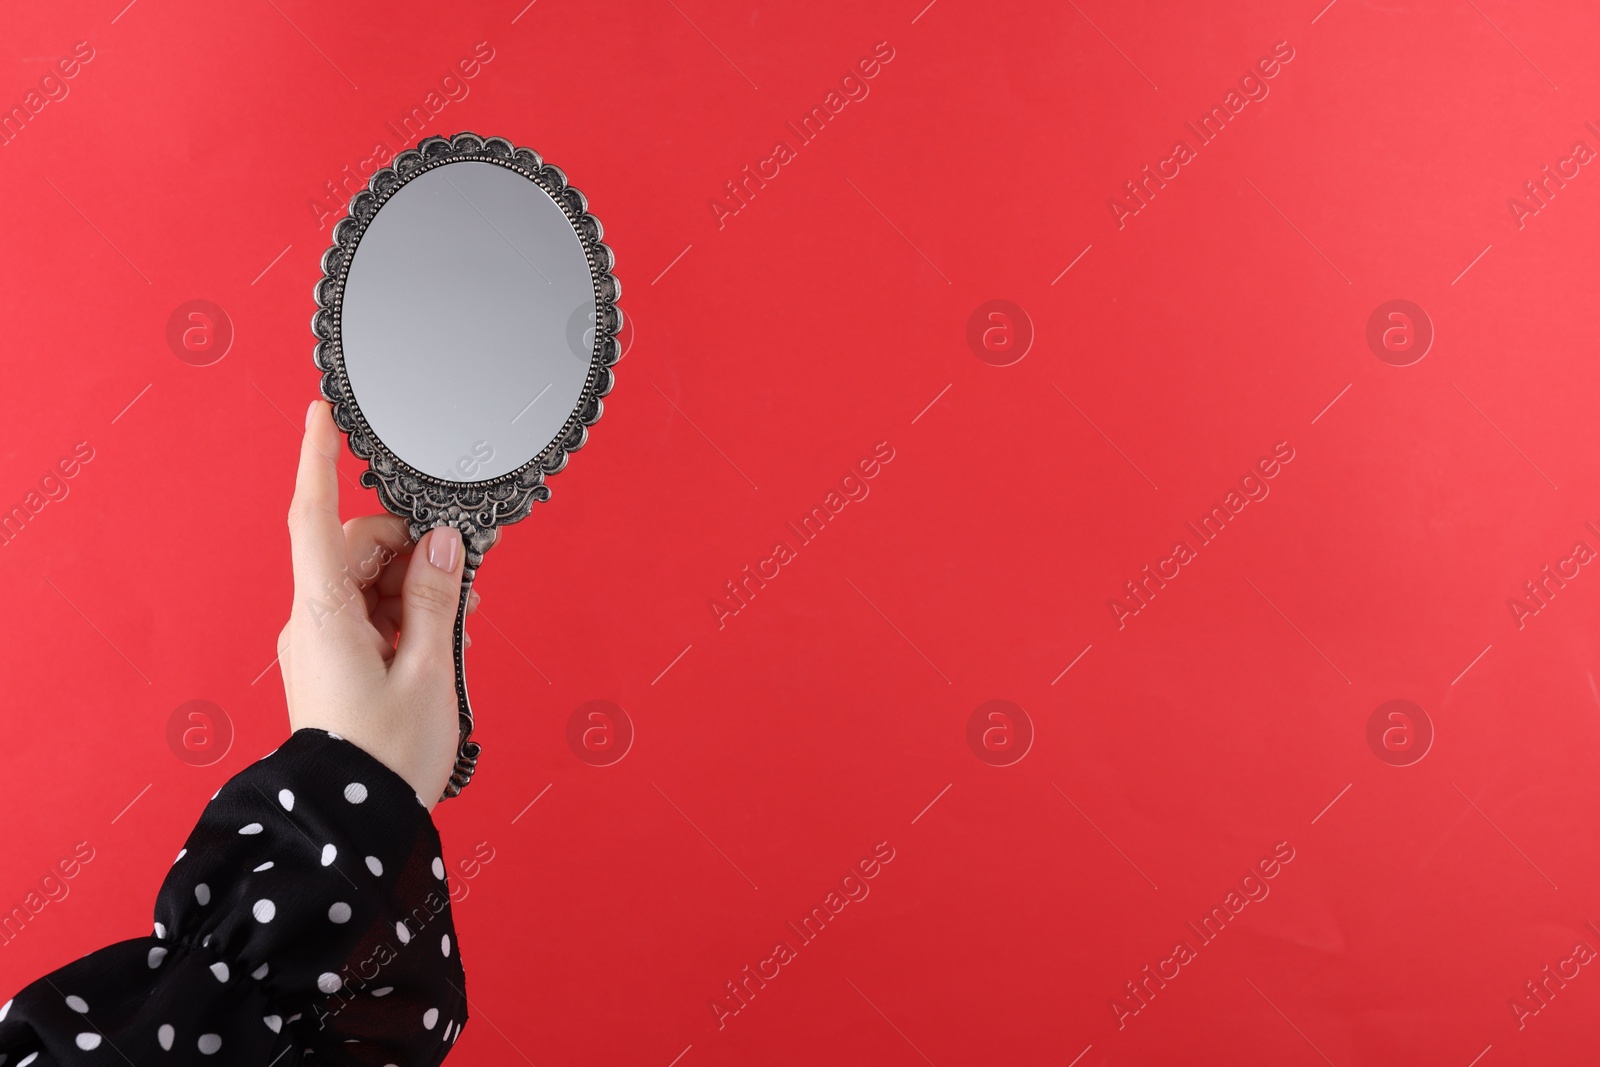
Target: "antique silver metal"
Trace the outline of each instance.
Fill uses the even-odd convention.
[[[473,774],[482,747],[470,738],[475,723],[465,681],[462,638],[466,600],[477,569],[495,540],[496,529],[528,517],[534,503],[550,499],[546,478],[565,468],[569,455],[587,443],[588,428],[599,419],[614,382],[612,368],[623,352],[616,336],[623,323],[612,250],[602,242],[603,226],[587,209],[586,197],[568,183],[564,173],[531,150],[501,138],[462,132],[449,138],[429,136],[372,175],[366,187],[351,198],[347,214],[333,226],[333,244],[321,257],[322,276],[314,290],[317,309],[310,323],[317,341],[313,359],[322,373],[320,390],[355,455],[369,462],[361,483],[375,490],[386,509],[407,520],[413,541],[434,527],[449,525],[460,529],[466,556],[460,601],[454,627],[455,678],[460,722],[460,745],[455,767],[442,799],[458,795]],[[351,262],[363,235],[386,202],[406,183],[435,168],[468,161],[499,165],[538,185],[560,207],[585,250],[594,287],[595,311],[587,377],[576,405],[553,440],[533,458],[512,472],[483,481],[455,482],[426,474],[399,459],[370,427],[352,391],[345,364],[341,330],[342,302]],[[472,322],[460,323],[462,337],[470,339]]]

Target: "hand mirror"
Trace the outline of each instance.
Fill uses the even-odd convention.
[[[459,528],[466,556],[454,634],[455,675],[461,746],[444,798],[456,796],[471,778],[479,753],[463,668],[463,623],[467,594],[498,527],[517,522],[551,495],[545,479],[562,470],[601,414],[621,351],[616,335],[622,323],[612,252],[601,240],[603,229],[561,170],[504,139],[463,132],[450,138],[428,137],[375,173],[333,229],[333,245],[322,256],[312,327],[322,392],[353,452],[370,466],[361,479],[391,512],[408,520],[413,540],[438,525]]]

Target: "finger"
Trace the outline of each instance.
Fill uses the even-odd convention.
[[[313,401],[308,411],[294,493],[288,516],[296,591],[313,596],[323,596],[324,583],[339,584],[345,560],[345,541],[338,517],[338,493],[336,463],[339,447],[337,430],[332,421],[330,405],[323,400]]]
[[[346,548],[346,566],[358,589],[367,589],[382,577],[385,567],[411,546],[408,522],[396,516],[384,514],[363,516],[346,521],[343,525]]]
[[[371,621],[384,633],[385,624],[391,636],[399,633],[403,623],[403,599],[398,597],[380,597],[370,612]]]
[[[414,542],[409,542],[401,548],[398,554],[385,565],[382,573],[377,580],[376,587],[381,597],[397,597],[401,596],[410,555],[415,546]],[[480,599],[475,590],[469,596],[467,612],[470,613],[476,609],[477,604]],[[500,533],[498,527],[494,532],[494,536],[497,541]]]
[[[410,551],[403,555],[396,555],[385,566],[372,588],[378,590],[379,597],[397,597],[405,584],[406,563],[410,560]],[[478,610],[478,601],[483,600],[476,588],[467,594],[467,614],[471,614]]]
[[[455,616],[460,602],[464,552],[459,530],[444,525],[431,530],[420,540],[407,568],[402,595],[402,619],[395,665],[402,670],[418,675],[437,670],[453,671],[453,633]]]
[[[400,620],[400,611],[399,600],[381,602],[371,615],[372,624],[382,639],[387,650],[387,657],[392,657],[398,636]]]
[[[409,554],[415,544],[409,544],[400,550],[401,554],[397,556],[386,565],[378,580],[377,587],[383,597],[397,597],[401,595]],[[475,610],[477,600],[469,596],[468,612]],[[501,532],[499,527],[493,531],[493,540],[491,546],[498,541]]]
[[[403,600],[400,596],[390,597],[378,596],[371,610],[371,618],[375,621],[381,618],[386,619],[393,624],[397,632],[403,621]]]
[[[411,550],[404,551],[385,565],[376,586],[381,597],[393,597],[397,598],[401,596],[405,577],[414,545]]]

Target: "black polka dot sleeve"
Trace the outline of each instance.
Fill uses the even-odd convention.
[[[233,777],[207,806],[159,891],[152,935],[107,946],[30,984],[0,1009],[0,1067],[112,1064],[227,1064],[231,1067],[284,1067],[321,1064],[420,1067],[442,1063],[467,1018],[465,984],[454,932],[439,836],[425,807],[406,781],[355,745],[324,731],[300,730],[272,754]]]

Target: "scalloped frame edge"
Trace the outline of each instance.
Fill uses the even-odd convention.
[[[569,183],[562,169],[544,161],[538,152],[502,138],[463,131],[447,137],[432,134],[398,155],[349,200],[346,213],[332,226],[333,243],[320,258],[322,274],[313,291],[317,308],[311,320],[322,397],[333,405],[333,417],[355,455],[369,463],[360,483],[376,490],[384,508],[408,521],[413,540],[440,524],[456,526],[462,534],[468,571],[475,570],[494,541],[494,529],[526,519],[534,504],[551,498],[546,478],[566,468],[569,456],[587,444],[589,428],[603,415],[603,399],[614,388],[613,368],[623,355],[617,335],[622,326],[621,287],[613,273],[614,253],[604,242],[601,222],[588,211],[587,197]],[[576,405],[550,444],[518,469],[496,478],[467,483],[450,482],[418,471],[398,458],[371,429],[352,392],[344,364],[341,327],[342,299],[351,261],[361,239],[383,205],[409,181],[439,166],[469,161],[486,162],[511,169],[539,186],[562,209],[584,249],[595,291],[595,337],[588,374]]]

